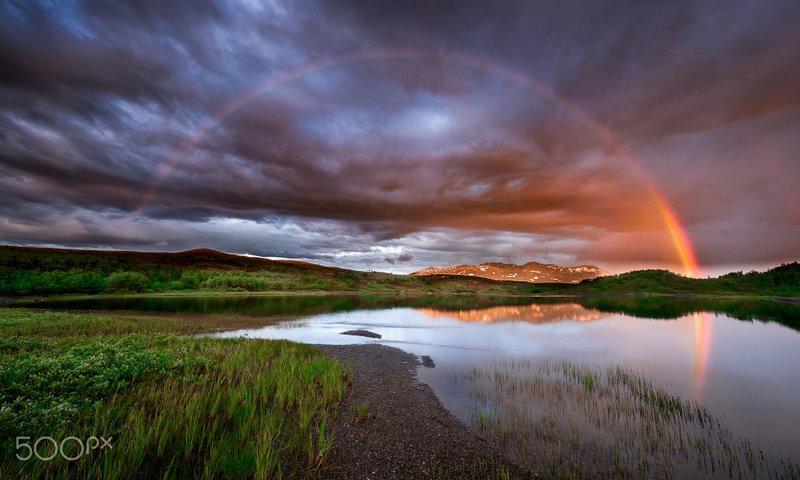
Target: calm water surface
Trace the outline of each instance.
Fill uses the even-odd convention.
[[[773,457],[800,459],[800,305],[761,301],[646,298],[541,299],[452,297],[394,298],[364,297],[289,297],[244,297],[99,299],[39,304],[51,308],[192,312],[204,314],[227,313],[290,317],[278,323],[262,328],[224,332],[217,336],[283,339],[315,344],[377,343],[396,347],[420,356],[430,355],[436,367],[419,369],[418,377],[432,387],[444,405],[466,420],[471,406],[468,392],[453,379],[466,368],[486,365],[490,360],[560,358],[599,364],[620,364],[637,369],[672,392],[706,405],[715,415],[724,416],[731,431],[748,438]],[[383,336],[379,340],[340,334],[351,329],[366,329]]]

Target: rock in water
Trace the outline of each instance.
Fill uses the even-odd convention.
[[[359,329],[357,330],[352,330],[341,333],[347,335],[360,336],[372,338],[377,338],[379,339],[383,337],[379,334],[367,330]]]

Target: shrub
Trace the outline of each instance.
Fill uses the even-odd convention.
[[[190,289],[196,289],[200,283],[201,279],[198,273],[190,271],[183,271],[181,277],[180,282],[183,288]]]
[[[146,290],[148,286],[148,278],[143,274],[136,272],[117,272],[110,275],[108,279],[108,289],[114,291],[124,291],[141,292]]]

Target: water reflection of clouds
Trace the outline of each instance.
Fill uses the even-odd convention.
[[[716,414],[727,416],[731,427],[758,440],[758,444],[787,455],[793,453],[788,445],[798,439],[785,420],[798,414],[796,406],[791,400],[800,396],[800,372],[788,366],[800,364],[800,334],[775,323],[743,322],[723,315],[691,314],[672,320],[649,320],[613,313],[604,313],[575,304],[540,304],[533,306],[494,307],[483,309],[446,310],[402,308],[354,311],[313,315],[261,328],[226,332],[219,336],[284,339],[314,344],[353,344],[378,343],[399,348],[419,356],[427,355],[436,363],[436,369],[419,369],[418,377],[431,386],[445,405],[455,412],[466,411],[464,392],[449,377],[472,366],[482,366],[495,360],[561,358],[601,365],[618,363],[641,371],[656,383],[685,398],[698,398]],[[384,338],[378,339],[341,335],[345,331],[360,328],[380,334]]]

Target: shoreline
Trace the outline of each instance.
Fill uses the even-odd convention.
[[[63,294],[19,296],[0,296],[0,306],[23,306],[58,301],[103,299],[160,298],[234,297],[324,297],[328,296],[377,297],[483,297],[510,298],[579,298],[637,298],[656,297],[690,299],[764,300],[782,303],[800,303],[800,297],[748,294],[689,293],[681,292],[672,293],[652,292],[586,292],[564,293],[531,293],[527,294],[477,291],[473,292],[440,292],[409,290],[405,291],[395,290],[322,290],[280,291],[273,290],[269,291],[175,291],[144,293]]]
[[[7,300],[11,300],[10,304],[40,303],[50,301],[126,298],[172,298],[217,297],[227,296],[236,297],[257,297],[334,296],[369,296],[386,297],[409,296],[415,297],[420,296],[455,296],[460,297],[469,296],[523,298],[573,298],[587,296],[581,293],[533,293],[529,294],[486,292],[481,291],[469,292],[446,292],[411,290],[404,291],[396,290],[319,290],[285,291],[271,290],[269,291],[175,291],[144,293],[110,293],[88,294],[62,294],[21,296],[17,297],[9,296],[0,297]]]
[[[354,345],[313,345],[352,369],[352,387],[342,404],[333,425],[333,447],[325,465],[317,473],[318,478],[329,479],[360,478],[534,478],[533,474],[519,466],[501,451],[497,445],[482,437],[458,419],[443,406],[430,387],[417,379],[416,372],[421,364],[416,356],[393,347],[375,344]]]

